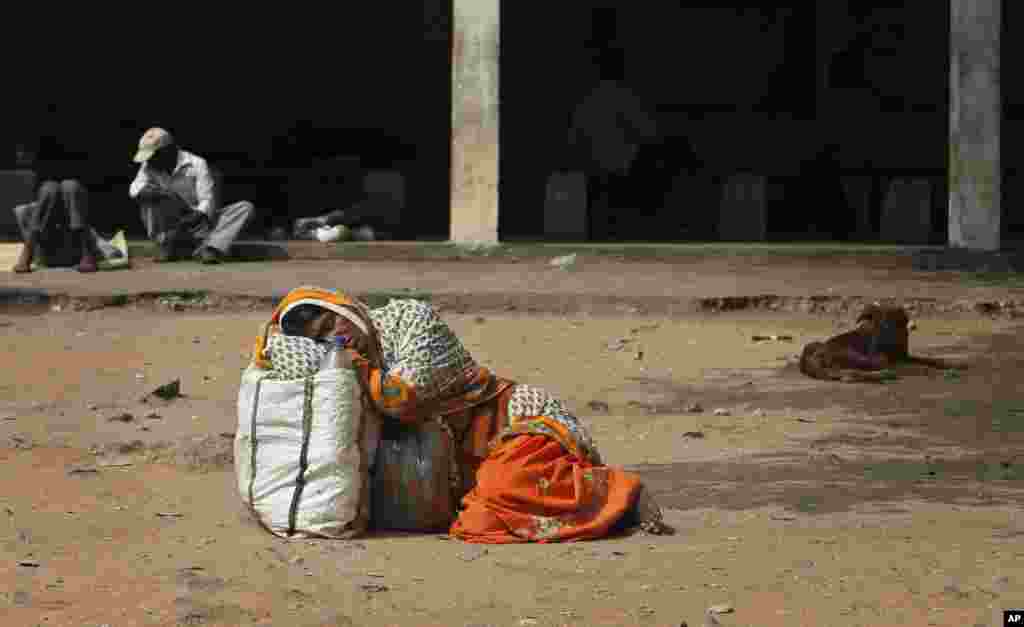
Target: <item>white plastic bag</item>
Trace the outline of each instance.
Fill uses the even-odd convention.
[[[350,230],[344,225],[337,225],[332,227],[328,226],[319,227],[314,233],[317,240],[323,243],[331,243],[350,239],[351,235]]]
[[[99,263],[100,269],[117,269],[130,267],[127,242],[123,231],[119,231],[109,240],[105,239],[94,229],[90,229],[90,234],[94,239],[96,247],[101,256]]]
[[[351,538],[364,532],[368,525],[371,507],[369,472],[380,439],[380,427],[377,416],[363,411],[360,388],[354,371],[334,368],[318,372],[315,376],[294,380],[269,380],[266,372],[251,366],[244,372],[238,399],[238,426],[235,442],[235,464],[239,492],[243,501],[263,526],[278,537],[321,538]]]

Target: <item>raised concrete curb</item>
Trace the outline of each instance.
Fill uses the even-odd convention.
[[[743,312],[785,313],[811,315],[848,316],[877,299],[863,296],[816,295],[795,297],[768,294],[753,296],[706,297],[686,299],[672,298],[626,298],[554,294],[506,293],[502,294],[444,293],[439,294],[410,290],[381,290],[354,294],[372,307],[379,307],[396,298],[411,298],[430,302],[441,311],[457,313],[510,313],[571,315],[576,314],[621,316],[648,315],[672,317],[699,314],[725,314]],[[47,305],[54,311],[90,311],[109,308],[129,307],[157,311],[180,311],[241,312],[272,309],[284,296],[284,291],[265,296],[236,294],[216,291],[186,290],[148,291],[97,296],[73,296],[63,293],[40,290],[0,290],[0,303],[9,310],[20,306],[32,309]],[[898,300],[914,316],[962,314],[996,318],[1024,318],[1024,300],[983,300],[973,299],[951,300],[908,298]]]
[[[976,251],[960,248],[946,248],[939,250],[923,250],[914,252],[912,256],[913,270],[924,271],[957,271],[991,273],[1013,273],[1024,272],[1024,251],[1015,250],[992,252]]]
[[[684,261],[707,257],[750,258],[801,258],[818,259],[834,257],[853,258],[893,257],[908,260],[916,252],[941,250],[936,247],[912,247],[889,245],[845,245],[830,243],[790,244],[758,243],[752,244],[706,243],[656,244],[628,243],[593,244],[514,242],[489,245],[458,244],[450,242],[347,242],[328,244],[311,241],[246,241],[235,242],[231,257],[238,261],[295,260],[422,261],[455,261],[476,259],[509,260],[548,259],[573,254],[583,257],[612,259],[618,261]],[[152,258],[157,250],[151,242],[133,241],[129,243],[130,257]]]
[[[20,288],[0,287],[0,305],[7,306],[30,305],[44,305],[49,303],[52,299],[52,293],[46,290],[33,288]]]

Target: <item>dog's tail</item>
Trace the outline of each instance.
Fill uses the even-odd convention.
[[[800,372],[808,376],[816,378],[815,373],[823,369],[820,360],[820,354],[825,345],[820,342],[811,342],[805,346],[801,354],[799,365]]]
[[[968,365],[961,363],[951,362],[943,359],[914,356],[909,354],[903,359],[908,363],[925,366],[932,368],[944,370],[968,370]]]

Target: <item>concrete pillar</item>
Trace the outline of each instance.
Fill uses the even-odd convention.
[[[453,40],[451,212],[450,239],[457,242],[498,242],[499,94],[499,0],[454,0]]]
[[[989,251],[999,250],[1000,245],[1001,191],[1000,147],[1001,107],[1000,84],[1000,54],[1001,0],[951,0],[951,63],[949,185],[949,246]]]

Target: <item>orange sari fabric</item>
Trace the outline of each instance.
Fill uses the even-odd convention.
[[[476,486],[462,499],[463,509],[449,531],[451,535],[466,542],[492,544],[535,542],[543,543],[597,539],[606,536],[633,506],[641,488],[640,477],[620,469],[595,465],[572,455],[555,439],[548,436],[523,434],[501,441],[476,470]]]

